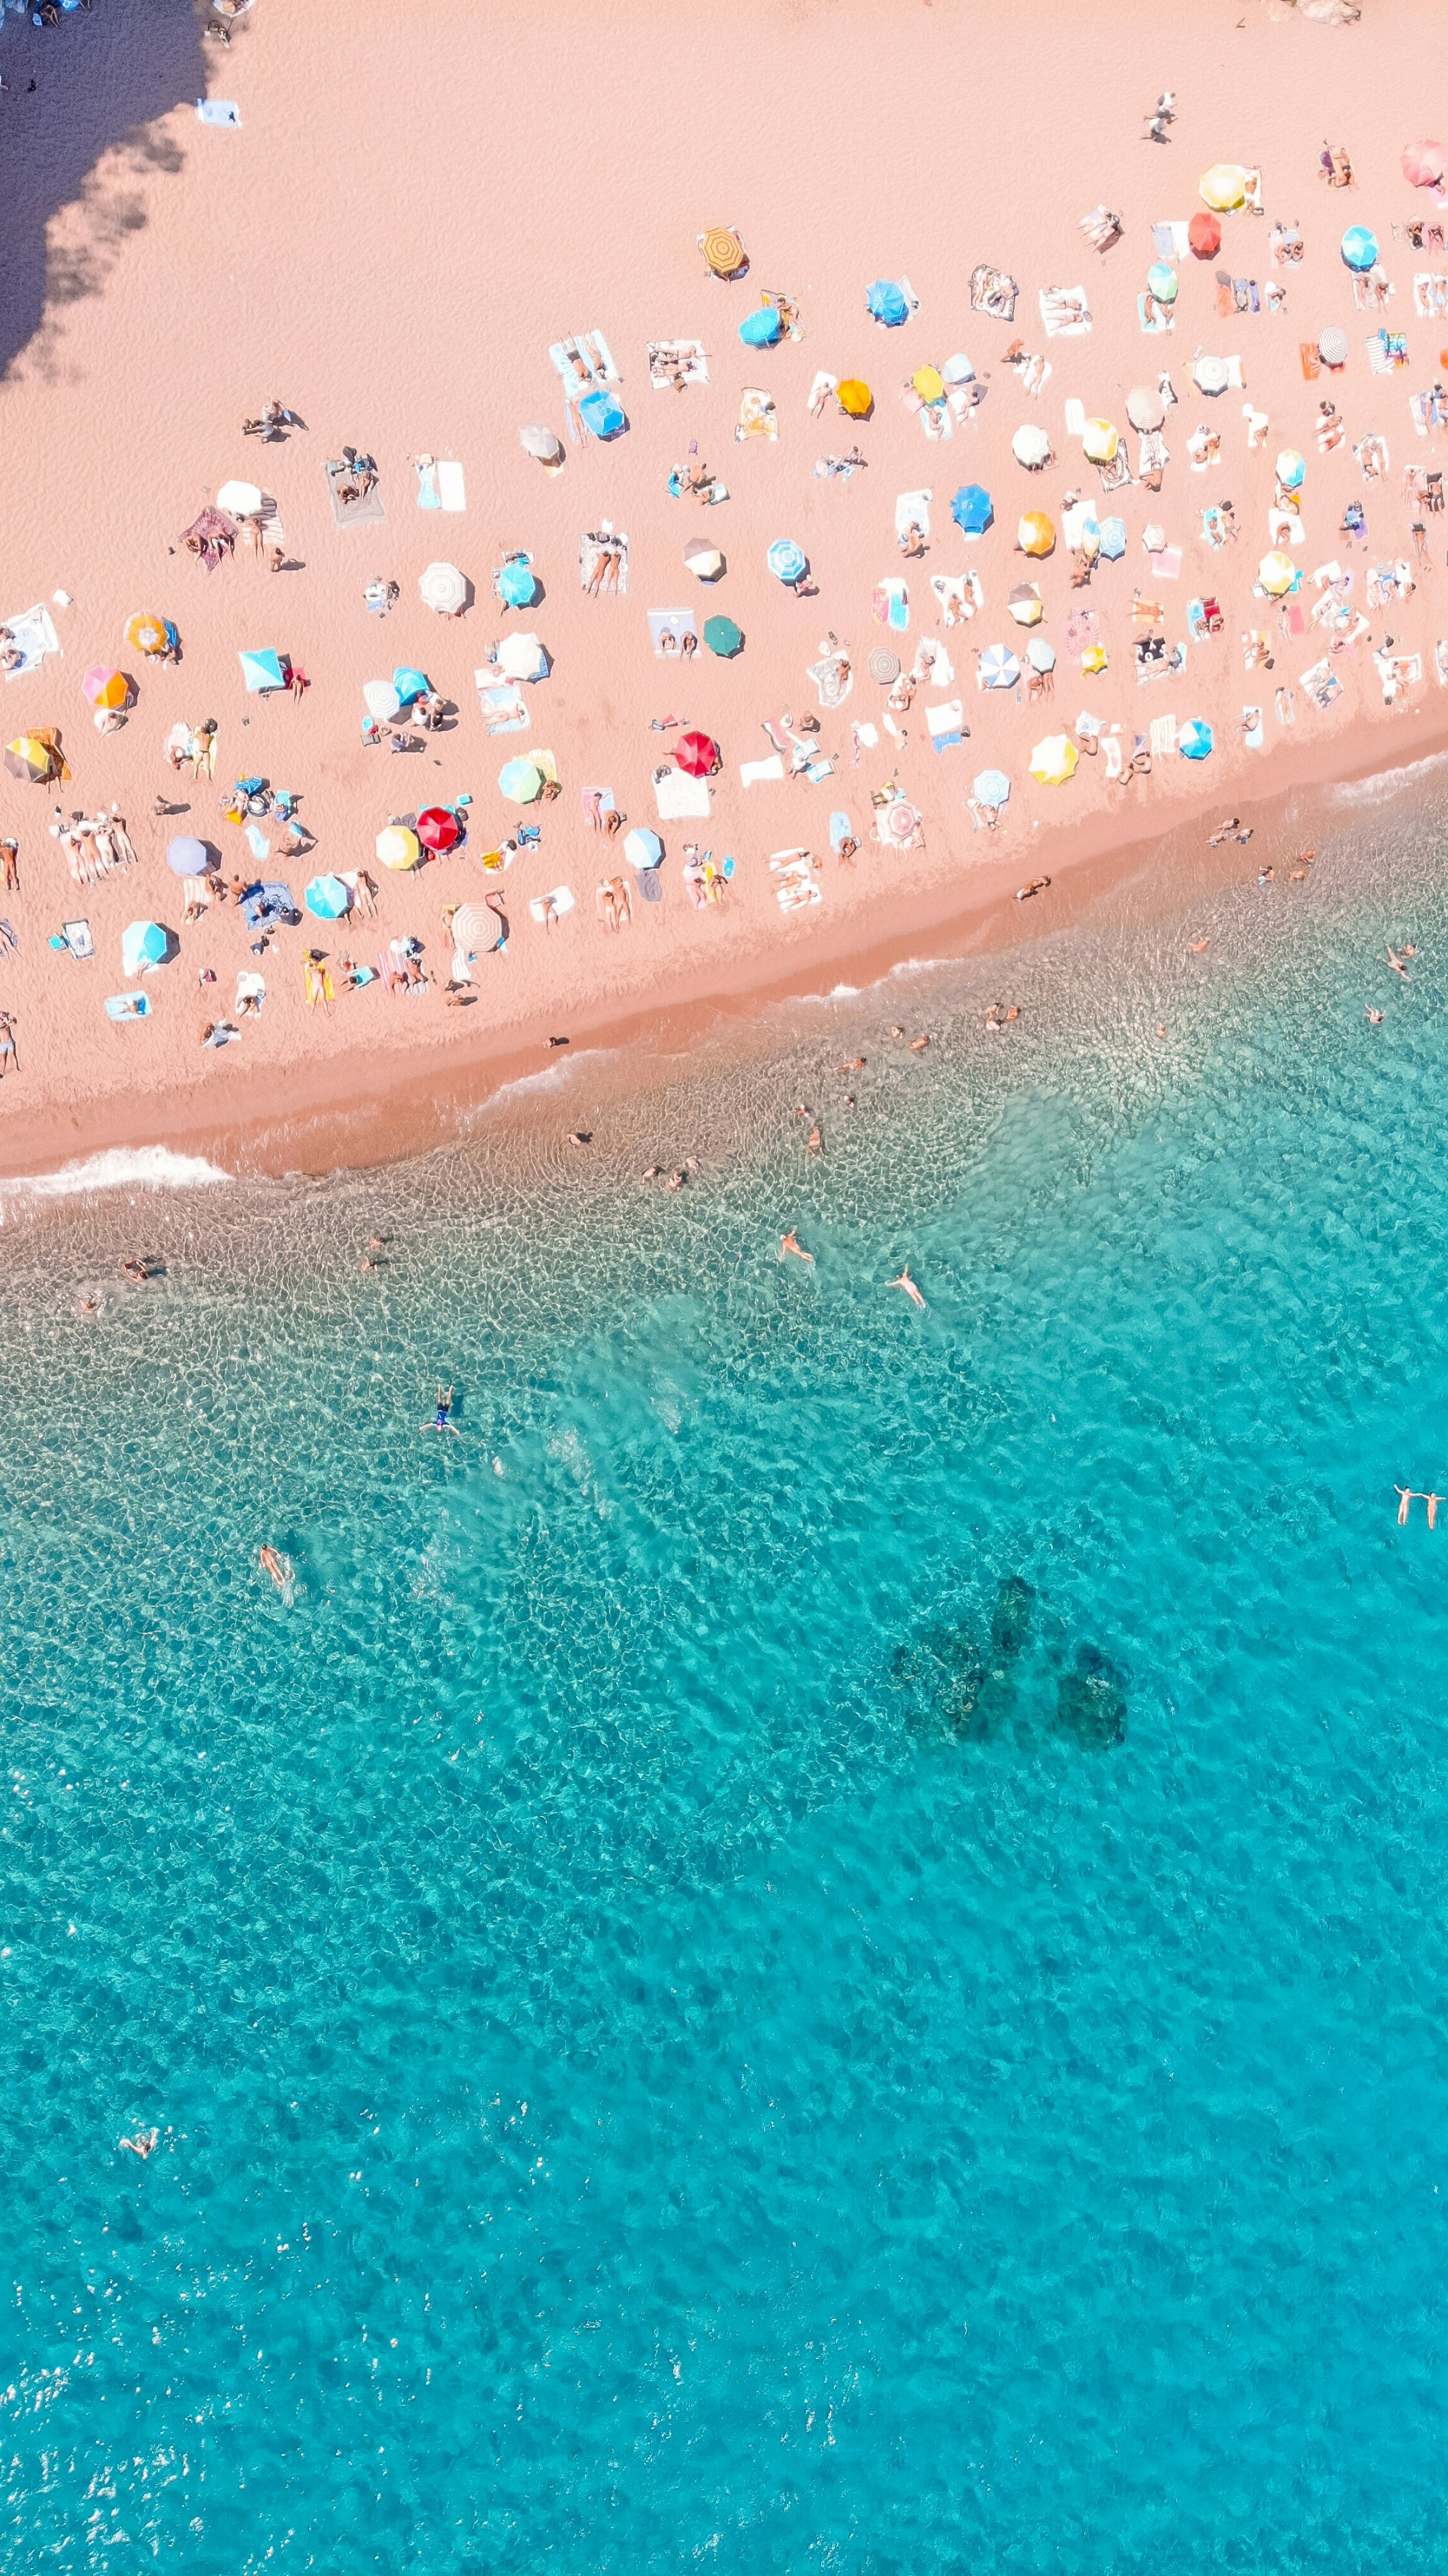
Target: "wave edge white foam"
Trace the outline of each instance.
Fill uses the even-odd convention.
[[[136,1148],[114,1147],[64,1165],[54,1172],[0,1180],[0,1200],[41,1201],[126,1189],[177,1190],[230,1184],[234,1176],[200,1156],[180,1154],[165,1146],[157,1145]]]
[[[1429,773],[1448,764],[1448,752],[1439,752],[1424,756],[1412,762],[1356,780],[1338,783],[1332,790],[1333,803],[1350,805],[1379,804],[1402,792]]]

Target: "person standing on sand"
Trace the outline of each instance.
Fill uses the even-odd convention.
[[[5,891],[18,891],[18,842],[13,838],[0,839],[0,857],[3,861]]]

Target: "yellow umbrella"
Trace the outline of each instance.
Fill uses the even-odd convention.
[[[1245,173],[1240,165],[1216,164],[1205,173],[1199,183],[1199,195],[1208,207],[1219,213],[1236,210],[1245,202]]]
[[[1275,550],[1262,558],[1258,578],[1261,588],[1273,597],[1283,596],[1292,586],[1296,571],[1289,556],[1280,550]]]
[[[1031,627],[1041,622],[1044,613],[1041,598],[1034,585],[1024,584],[1012,590],[1007,599],[1007,610],[1013,621],[1024,627]]]
[[[940,400],[944,393],[944,381],[938,370],[932,365],[927,364],[917,370],[911,379],[914,390],[925,403],[933,403]]]
[[[700,246],[708,267],[717,277],[728,278],[737,273],[744,261],[744,250],[739,236],[732,228],[712,227],[700,237]]]
[[[1101,464],[1109,463],[1115,456],[1120,443],[1118,429],[1110,422],[1100,417],[1087,420],[1083,433],[1083,450],[1087,460]]]
[[[4,766],[11,774],[34,783],[44,783],[51,776],[52,758],[50,745],[38,734],[30,733],[18,737],[7,746],[4,753]]]
[[[384,866],[393,871],[408,871],[417,864],[420,856],[420,846],[416,834],[406,826],[390,825],[378,834],[375,845],[376,856]]]
[[[125,629],[125,640],[133,649],[149,656],[164,654],[166,647],[165,620],[147,613],[139,613],[131,618]]]
[[[1045,738],[1034,747],[1029,762],[1030,774],[1043,784],[1062,784],[1073,775],[1077,766],[1077,750],[1065,733]]]
[[[1050,517],[1042,511],[1031,511],[1023,515],[1018,523],[1017,550],[1034,557],[1045,557],[1051,555],[1056,543],[1056,529]]]
[[[1085,650],[1081,657],[1081,668],[1084,675],[1093,676],[1103,672],[1107,667],[1107,656],[1105,648],[1099,643],[1094,643]]]
[[[871,389],[864,381],[857,379],[845,379],[838,385],[837,399],[841,409],[850,417],[859,418],[867,417],[872,408],[873,399]]]

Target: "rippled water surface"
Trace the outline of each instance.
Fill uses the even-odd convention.
[[[1448,913],[1435,881],[1436,806],[1345,809],[1311,882],[1229,890],[1202,914],[792,1010],[759,1046],[628,1101],[584,1061],[510,1127],[491,1114],[458,1150],[369,1178],[12,1200],[0,1241],[7,1795],[0,1892],[6,2082],[4,2528],[15,2567],[1003,2570],[1416,2569],[1443,2564],[1445,2069],[1444,1527],[1397,1526],[1394,1484],[1444,1485]],[[424,1434],[437,1379],[457,1383],[458,1439]],[[703,1168],[676,1194],[637,1178],[694,1150]],[[296,1567],[290,1604],[255,1568],[264,1539]],[[128,1291],[118,1256],[144,1245],[166,1275]],[[997,990],[1024,1006],[1006,1037],[980,1028]],[[1408,985],[1385,966],[1388,937],[1418,946]],[[908,1259],[929,1313],[883,1285]],[[792,1224],[817,1265],[776,1258]],[[144,2165],[115,2142],[155,2125]]]

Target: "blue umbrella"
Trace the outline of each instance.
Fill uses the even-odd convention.
[[[1113,514],[1100,523],[1100,552],[1103,558],[1110,561],[1119,559],[1125,554],[1127,543],[1127,533],[1124,520]]]
[[[767,550],[767,565],[772,574],[783,583],[792,586],[802,578],[807,568],[807,556],[795,541],[782,539],[773,542]]]
[[[498,580],[499,595],[506,606],[520,608],[531,605],[535,597],[537,586],[530,565],[523,559],[519,558],[506,563],[501,569]]]
[[[240,651],[239,656],[248,693],[263,693],[286,686],[286,679],[277,653],[272,649],[258,651]]]
[[[881,279],[874,282],[867,290],[866,302],[868,311],[876,320],[889,327],[897,327],[908,319],[909,305],[902,288],[896,283]]]
[[[779,312],[774,307],[763,306],[746,317],[739,327],[740,340],[752,347],[773,346],[781,336],[782,324]]]
[[[321,920],[334,920],[346,915],[350,904],[349,890],[340,878],[333,874],[323,874],[316,877],[306,886],[304,898],[307,910]]]
[[[990,494],[980,485],[972,483],[957,490],[951,505],[951,515],[958,527],[968,536],[980,536],[990,525],[993,518],[993,506]]]
[[[1016,656],[1004,645],[993,645],[984,649],[979,658],[978,673],[980,686],[992,688],[1011,688],[1020,678],[1020,667]]]
[[[165,962],[169,954],[170,934],[158,923],[137,921],[128,925],[122,936],[122,971],[126,974],[134,974]]]
[[[1204,760],[1214,749],[1214,737],[1211,727],[1201,720],[1189,720],[1181,729],[1178,736],[1178,749],[1181,755],[1191,760]]]
[[[600,439],[608,439],[619,433],[626,425],[624,412],[612,392],[599,387],[583,397],[578,406],[580,417],[592,434]]]
[[[1167,262],[1156,262],[1148,271],[1147,283],[1150,294],[1159,303],[1168,304],[1175,301],[1178,291],[1178,279],[1176,271]]]
[[[400,708],[409,706],[420,696],[430,692],[432,685],[425,674],[411,666],[398,666],[393,673],[392,686],[397,694]]]
[[[1351,270],[1362,273],[1369,271],[1375,266],[1379,255],[1378,241],[1370,229],[1362,225],[1352,225],[1344,233],[1341,245],[1341,254],[1344,262]]]
[[[978,801],[993,808],[1000,808],[1008,802],[1010,791],[1010,782],[1006,774],[997,769],[990,769],[976,775],[973,785],[973,794]]]

